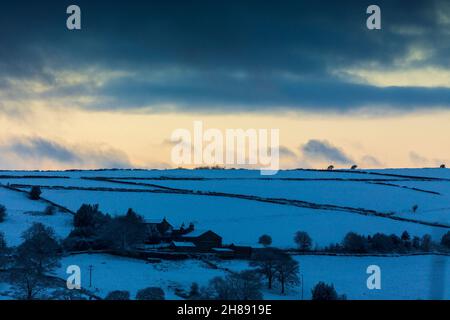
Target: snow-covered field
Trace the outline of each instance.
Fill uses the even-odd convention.
[[[379,232],[399,235],[406,230],[412,235],[420,236],[429,233],[436,242],[449,230],[450,222],[450,169],[387,169],[369,171],[321,171],[303,170],[281,171],[275,176],[260,176],[259,171],[237,170],[122,170],[46,172],[0,171],[0,184],[23,185],[22,190],[28,191],[32,185],[53,186],[58,188],[42,188],[42,197],[74,211],[84,203],[99,204],[102,211],[113,215],[124,214],[130,207],[146,218],[159,219],[165,217],[176,227],[193,221],[198,229],[210,229],[222,236],[225,244],[255,245],[262,234],[272,235],[274,246],[286,248],[294,247],[293,236],[296,231],[307,231],[315,245],[324,246],[341,241],[347,232],[352,231],[367,235]],[[305,280],[305,297],[316,282],[323,281],[334,283],[337,291],[355,299],[426,299],[430,297],[429,289],[436,273],[432,269],[433,256],[422,256],[395,258],[358,258],[298,256]],[[95,286],[102,295],[112,290],[126,289],[134,293],[139,289],[153,285],[164,287],[168,298],[175,298],[173,291],[175,287],[187,287],[193,282],[205,283],[215,275],[223,275],[223,271],[211,269],[199,261],[169,262],[153,265],[141,261],[101,255],[82,255],[65,258],[58,275],[65,276],[65,264],[77,264],[86,269],[92,263],[96,271]],[[0,185],[0,203],[7,208],[7,218],[0,226],[9,245],[18,245],[21,241],[21,234],[34,222],[41,222],[55,229],[55,233],[63,239],[72,229],[72,214],[59,212],[51,217],[42,214],[48,204],[43,201],[32,201],[22,192],[8,189]],[[383,290],[375,292],[367,290],[365,268],[370,264],[380,264],[385,275]],[[354,209],[371,210],[417,221],[402,221],[335,208],[324,209],[321,205],[329,205]],[[233,196],[207,196],[204,192],[212,192],[261,197],[258,199],[244,199]],[[248,268],[247,262],[224,262],[234,269]],[[309,208],[293,205],[294,201],[304,201],[318,206]],[[285,204],[266,202],[268,198],[289,199]],[[187,190],[187,194],[172,192],[166,187]],[[267,298],[279,298],[275,292],[265,292]],[[286,298],[298,297],[299,292],[293,290]],[[116,181],[91,180],[96,177],[110,178]],[[425,225],[419,222],[437,223],[442,226]],[[413,205],[417,205],[417,212],[412,212]],[[446,267],[448,272],[450,264],[448,258]]]
[[[338,293],[346,295],[348,299],[364,300],[369,299],[399,299],[403,300],[418,299],[450,299],[450,256],[431,256],[377,257],[347,257],[325,256],[307,256],[294,256],[300,265],[300,272],[303,277],[304,283],[304,299],[311,299],[311,289],[320,281],[328,283],[333,283]],[[378,265],[381,270],[381,290],[368,290],[366,283],[368,276],[366,270],[369,265]],[[276,289],[265,293],[265,299],[301,299],[301,287],[289,290],[286,296],[281,296]],[[222,263],[222,266],[235,270],[248,269],[248,263],[244,261],[231,261]]]
[[[440,182],[433,182],[433,186],[421,181],[417,185],[423,185],[424,190],[414,190],[415,184],[409,181],[394,181],[390,185],[370,183],[365,181],[341,181],[337,180],[325,181],[321,180],[309,181],[283,180],[273,180],[263,181],[254,179],[252,180],[206,180],[190,181],[186,180],[164,181],[144,180],[146,181],[167,187],[194,190],[255,195],[270,198],[281,198],[306,201],[321,204],[331,204],[335,205],[369,209],[388,213],[392,212],[416,219],[433,222],[438,222],[448,218],[449,213],[440,211],[432,215],[424,214],[430,210],[441,208],[443,203],[450,203],[450,181]],[[412,208],[415,204],[421,209],[412,214]],[[431,191],[440,190],[443,194],[424,192],[426,189]],[[412,187],[406,188],[401,188],[409,183]],[[125,180],[129,181],[140,182],[143,180]]]
[[[6,185],[10,184],[11,186],[18,185],[56,187],[68,187],[91,188],[117,188],[140,189],[153,189],[151,188],[137,185],[129,186],[121,184],[110,182],[104,181],[92,180],[77,178],[73,177],[73,178],[0,178],[0,183]]]
[[[294,256],[300,265],[301,274],[304,280],[303,289],[304,299],[310,299],[313,286],[319,282],[333,283],[338,293],[346,295],[348,299],[450,299],[450,286],[443,284],[442,279],[450,280],[450,257],[430,256],[384,257],[344,257],[322,256]],[[158,286],[164,289],[167,299],[182,299],[174,293],[176,288],[188,290],[193,281],[202,286],[206,285],[213,277],[226,275],[225,271],[212,269],[200,261],[163,261],[162,263],[150,264],[137,260],[101,254],[82,254],[67,257],[62,260],[61,267],[54,273],[61,278],[66,277],[66,268],[71,265],[77,265],[81,267],[82,287],[90,290],[103,297],[109,292],[115,290],[128,290],[133,298],[138,290],[150,286]],[[301,285],[290,289],[283,296],[275,286],[272,290],[263,289],[264,299],[301,299]],[[366,283],[368,275],[366,271],[369,265],[378,265],[381,269],[381,290],[368,290]],[[250,269],[248,261],[219,261],[219,266],[234,271],[238,271]],[[92,266],[92,287],[89,287],[89,266]]]
[[[293,238],[296,231],[300,230],[307,231],[318,245],[327,245],[331,243],[340,242],[347,232],[352,231],[368,234],[379,232],[400,234],[405,230],[414,235],[421,235],[434,232],[443,233],[446,229],[429,227],[424,225],[337,211],[315,210],[240,199],[205,196],[174,194],[146,193],[98,192],[73,190],[45,190],[43,195],[47,198],[73,210],[78,209],[83,203],[98,204],[102,210],[111,214],[124,214],[128,208],[132,208],[145,217],[151,219],[161,219],[165,217],[177,227],[184,223],[194,222],[199,229],[211,229],[223,237],[225,243],[246,244],[255,245],[262,234],[268,234],[272,236],[274,245],[282,247],[290,247],[294,246]]]
[[[293,245],[293,234],[299,230],[307,231],[317,245],[323,246],[340,241],[349,230],[369,235],[378,232],[401,234],[406,229],[410,234],[421,236],[427,232],[438,238],[449,229],[342,211],[314,209],[227,197],[185,194],[159,193],[164,190],[153,185],[191,191],[217,192],[304,201],[315,204],[366,209],[414,220],[449,225],[450,205],[450,181],[446,180],[450,176],[447,169],[397,169],[373,171],[322,171],[300,170],[281,171],[275,176],[260,176],[259,171],[241,170],[121,170],[46,172],[0,171],[0,183],[7,184],[57,186],[71,189],[43,189],[43,197],[75,211],[84,203],[99,204],[102,210],[113,215],[122,214],[130,207],[145,217],[157,219],[165,217],[176,226],[194,221],[200,229],[211,229],[221,235],[226,243],[248,244],[255,245],[260,235],[265,233],[271,235],[276,246],[289,247]],[[28,200],[22,194],[7,190],[8,195],[0,196],[0,205],[3,201],[10,211],[9,220],[2,227],[9,236],[11,243],[17,243],[20,232],[34,220],[54,219],[50,222],[62,236],[67,233],[67,221],[59,216],[50,218],[27,215],[26,211],[43,211],[44,204]],[[84,177],[116,178],[115,182],[81,179]],[[103,188],[103,191],[81,190],[76,188]],[[23,206],[17,207],[17,197],[22,198]],[[19,225],[23,228],[16,232],[13,225]],[[136,192],[124,192],[124,189],[135,189]],[[418,206],[416,212],[411,212],[414,205]],[[204,179],[200,180],[182,180],[178,179]]]
[[[166,299],[181,299],[174,294],[175,287],[177,288],[189,291],[191,284],[195,282],[202,286],[207,284],[209,280],[217,276],[223,276],[225,272],[217,269],[213,269],[203,262],[196,260],[172,261],[163,261],[160,263],[147,263],[141,260],[126,258],[103,254],[82,254],[78,255],[73,255],[62,259],[61,266],[54,274],[62,278],[67,278],[66,270],[68,266],[73,265],[79,266],[81,270],[81,283],[82,287],[91,291],[101,297],[106,296],[110,291],[117,290],[126,290],[130,292],[132,298],[134,298],[138,290],[148,287],[161,287],[165,293]],[[92,266],[92,287],[89,287],[89,266]]]
[[[65,238],[70,232],[72,228],[72,216],[66,213],[57,212],[51,216],[42,215],[47,205],[41,201],[32,201],[23,193],[0,187],[0,203],[6,207],[7,213],[5,221],[0,224],[0,232],[4,233],[8,246],[14,246],[19,245],[22,241],[21,234],[35,222],[39,222],[52,227],[59,238]]]

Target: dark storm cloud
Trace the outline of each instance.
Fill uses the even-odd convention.
[[[123,151],[107,147],[91,146],[67,146],[51,140],[39,137],[15,137],[5,145],[0,145],[0,150],[5,159],[1,160],[8,162],[8,155],[13,155],[18,158],[28,162],[50,160],[57,162],[64,165],[83,166],[83,165],[100,167],[101,168],[128,168],[132,167],[127,155]]]
[[[18,156],[30,159],[40,158],[44,156],[49,159],[56,160],[60,162],[71,163],[80,161],[80,159],[75,153],[64,146],[48,140],[36,137],[31,138],[27,138],[17,139],[9,145],[8,149],[14,152]]]
[[[306,159],[313,160],[318,160],[335,162],[341,164],[349,164],[353,162],[349,156],[345,154],[345,152],[334,146],[327,141],[322,141],[311,139],[306,144],[302,145],[300,149]]]
[[[126,79],[113,82],[104,88],[98,89],[102,96],[113,97],[118,105],[124,107],[136,107],[159,103],[169,103],[173,102],[192,110],[204,110],[219,111],[225,106],[232,106],[234,110],[271,110],[274,106],[292,108],[300,107],[306,110],[312,110],[316,109],[348,111],[356,107],[369,106],[373,104],[388,106],[394,105],[398,110],[414,110],[425,105],[440,106],[448,106],[450,99],[450,90],[446,88],[394,87],[381,88],[368,85],[354,84],[335,81],[316,81],[310,80],[290,81],[273,76],[269,82],[256,78],[250,79],[232,79],[228,76],[219,77],[215,75],[209,78],[198,77],[194,82],[191,77],[185,80],[181,79],[165,84],[149,84],[133,79]],[[95,105],[100,108],[107,108],[112,105],[107,101]],[[212,77],[216,81],[210,81]]]
[[[430,49],[431,53],[427,60],[416,62],[415,67],[425,66],[450,69],[449,52],[450,34],[438,15],[450,13],[442,1],[376,1],[382,10],[382,31],[368,31],[365,24],[368,1],[169,1],[75,1],[82,8],[82,31],[68,31],[65,27],[65,9],[72,1],[42,1],[38,3],[18,2],[2,5],[0,16],[0,78],[33,79],[51,85],[57,82],[54,71],[63,70],[77,70],[81,72],[87,68],[110,71],[127,71],[129,75],[115,78],[95,88],[88,82],[51,90],[42,94],[43,98],[87,95],[97,98],[95,102],[87,104],[87,108],[140,108],[163,103],[176,105],[184,110],[207,109],[212,108],[219,112],[237,110],[271,110],[276,107],[345,111],[367,105],[383,105],[402,110],[410,110],[416,107],[449,107],[450,90],[445,88],[380,88],[369,85],[351,83],[349,79],[335,76],[332,70],[373,66],[379,70],[388,70],[414,47]]]

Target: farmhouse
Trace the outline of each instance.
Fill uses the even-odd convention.
[[[222,248],[222,237],[210,230],[196,230],[193,223],[189,224],[188,228],[184,228],[184,223],[179,229],[175,229],[172,224],[169,223],[166,218],[161,219],[145,220],[144,223],[146,227],[147,234],[146,245],[156,245],[165,243],[168,248],[174,251],[185,252],[221,252],[221,254],[230,254],[230,252],[225,252],[219,250]]]
[[[222,247],[222,237],[210,230],[194,230],[179,237],[178,241],[183,242],[191,242],[195,244],[199,249],[205,250],[209,250],[213,248],[218,248]]]
[[[144,221],[145,227],[146,225],[147,239],[151,242],[152,242],[157,239],[165,238],[171,236],[174,229],[172,225],[166,220],[166,218],[161,219],[149,219]]]

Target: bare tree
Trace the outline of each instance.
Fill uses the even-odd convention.
[[[291,256],[287,255],[283,260],[277,262],[276,267],[276,276],[281,286],[281,293],[284,294],[287,286],[299,284],[299,279],[298,275],[299,271],[299,266],[298,262],[294,260]]]
[[[272,289],[274,279],[276,272],[276,267],[278,261],[283,259],[284,254],[281,250],[274,248],[267,248],[254,254],[253,259],[250,263],[250,267],[256,267],[258,272],[264,276],[267,279],[268,289]]]
[[[301,231],[297,231],[299,232],[296,232],[294,237],[294,241],[297,245],[299,250],[303,251],[307,251],[311,249],[312,245],[312,240],[308,233]]]
[[[47,227],[40,223],[34,223],[30,228],[23,233],[22,237],[25,241],[16,249],[15,260],[11,272],[11,281],[14,285],[19,297],[29,300],[35,299],[38,294],[45,288],[48,282],[45,273],[50,271],[59,266],[60,250],[59,244],[55,237],[53,229]]]
[[[7,263],[8,259],[8,255],[9,249],[7,246],[7,244],[3,233],[1,231],[0,234],[0,269],[2,269]]]
[[[33,300],[42,292],[46,289],[47,283],[46,279],[44,275],[40,274],[35,270],[31,268],[16,267],[11,269],[10,276],[11,283],[14,285],[15,292],[18,298],[28,300]]]
[[[52,270],[59,265],[60,252],[61,248],[54,233],[53,229],[40,223],[34,223],[30,228],[23,233],[22,237],[24,241],[17,249],[15,261],[16,267],[21,268],[30,268],[34,270],[39,274],[44,274],[44,273]]]
[[[205,299],[222,300],[262,300],[261,286],[262,287],[259,275],[251,270],[247,270],[236,274],[229,275],[224,278],[220,277],[213,278],[210,282],[207,288],[204,288],[201,293],[201,298]]]

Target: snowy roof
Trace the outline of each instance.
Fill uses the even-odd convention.
[[[138,247],[141,249],[152,249],[161,248],[165,248],[169,246],[169,244],[165,243],[161,243],[157,244],[145,244]]]
[[[196,237],[200,236],[209,231],[211,230],[203,229],[196,229],[188,233],[183,235],[183,237]]]
[[[177,247],[195,247],[195,244],[191,242],[181,242],[171,241],[173,242],[171,243]]]
[[[220,252],[235,252],[231,249],[227,248],[213,248],[212,250]]]

